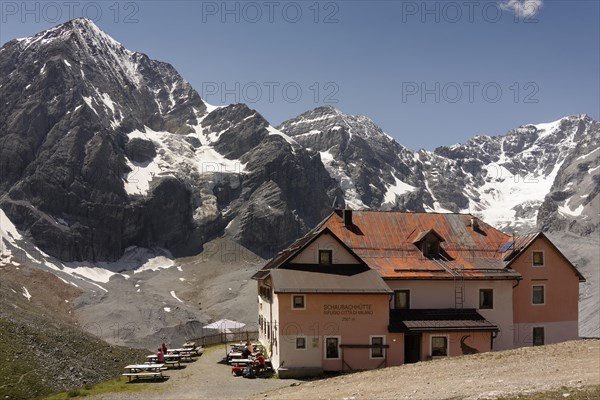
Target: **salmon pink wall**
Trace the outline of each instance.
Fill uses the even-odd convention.
[[[461,338],[467,335],[470,336],[464,340],[464,345],[472,348],[478,350],[479,353],[491,351],[490,344],[491,333],[487,332],[436,332],[434,333],[424,333],[422,338],[421,347],[421,360],[426,360],[430,359],[431,353],[431,337],[436,336],[447,336],[449,343],[449,356],[454,356],[463,355],[463,349],[461,346]]]
[[[578,338],[578,316],[579,278],[570,266],[551,245],[546,238],[538,238],[530,247],[513,262],[512,267],[522,274],[523,278],[519,285],[513,290],[514,340],[514,347],[528,346],[532,345],[533,327],[544,327],[544,344],[555,343]],[[532,293],[534,284],[544,286],[544,304],[532,304]],[[533,266],[533,251],[544,251],[544,266]]]
[[[554,248],[549,243],[546,238],[538,238],[530,247],[513,262],[512,268],[521,273],[523,278],[519,285],[513,290],[513,311],[515,323],[530,323],[572,321],[578,321],[579,280],[576,274]],[[544,285],[545,305],[532,305],[532,289],[533,285]],[[534,251],[544,251],[544,266],[533,266],[532,259]]]
[[[278,334],[279,347],[281,352],[280,361],[287,367],[321,366],[325,370],[370,369],[385,365],[400,365],[403,361],[403,341],[402,334],[393,334],[388,332],[389,311],[389,296],[385,294],[377,295],[305,294],[305,309],[299,310],[292,309],[292,294],[278,294],[280,324]],[[391,348],[387,349],[387,363],[382,359],[371,359],[369,348],[340,348],[340,359],[325,359],[325,337],[340,337],[339,344],[370,344],[373,335],[383,336],[385,344],[389,344]],[[307,349],[295,349],[296,336],[307,336]],[[344,361],[347,365],[342,366],[342,352]]]
[[[578,338],[578,321],[566,321],[564,322],[554,322],[532,323],[527,323],[515,324],[514,341],[516,347],[533,346],[533,327],[540,327],[544,328],[544,344],[557,343]]]

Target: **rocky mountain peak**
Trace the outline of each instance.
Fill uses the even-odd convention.
[[[319,133],[323,133],[329,136],[342,136],[348,140],[365,139],[382,140],[386,142],[390,142],[394,140],[388,135],[372,120],[368,116],[346,114],[330,105],[326,105],[310,110],[302,114],[297,117],[284,122],[277,128],[293,137],[300,135],[313,135]]]
[[[149,59],[146,55],[127,50],[89,20],[76,19],[26,39],[11,41],[0,49],[0,97],[5,103],[0,112],[0,142],[0,206],[10,220],[48,254],[63,260],[117,260],[129,246],[165,248],[175,255],[197,254],[207,240],[223,234],[228,226],[235,227],[235,239],[267,258],[328,215],[333,200],[341,192],[316,155],[308,152],[288,136],[272,127],[259,113],[242,104],[209,108],[194,89],[169,64]],[[267,246],[258,241],[263,237],[276,238]],[[310,204],[302,201],[309,191],[313,200]]]

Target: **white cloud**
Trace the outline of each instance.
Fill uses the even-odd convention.
[[[540,10],[543,4],[543,0],[505,0],[499,3],[500,9],[512,11],[517,17],[527,18],[535,16]]]

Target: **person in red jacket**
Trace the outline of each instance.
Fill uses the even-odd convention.
[[[163,341],[162,346],[162,350],[163,354],[167,354],[167,347],[165,343]]]
[[[266,370],[265,369],[265,358],[262,353],[258,353],[256,359],[256,367],[258,371]]]
[[[163,353],[161,348],[159,348],[157,352],[157,362],[159,363],[163,363],[165,362],[164,353]]]

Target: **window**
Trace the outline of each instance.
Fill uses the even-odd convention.
[[[410,307],[410,291],[408,290],[396,290],[394,293],[394,308],[397,309],[409,309]]]
[[[271,288],[267,286],[260,286],[259,293],[261,297],[270,302],[271,298]]]
[[[292,299],[293,303],[292,308],[295,309],[305,309],[305,296],[303,295],[293,295]]]
[[[331,265],[332,263],[332,250],[319,250],[319,264],[322,265]]]
[[[448,356],[448,338],[445,336],[431,336],[431,356],[435,357],[438,356]]]
[[[533,346],[537,346],[544,345],[544,335],[545,337],[544,327],[534,327],[533,330],[533,338],[532,342]]]
[[[532,288],[532,304],[545,304],[545,296],[544,289],[545,289],[543,285],[534,285]]]
[[[372,337],[371,338],[371,345],[374,346],[378,346],[376,347],[372,347],[371,350],[371,358],[383,358],[384,356],[384,351],[385,351],[383,347],[384,343],[384,337],[382,336],[374,336]]]
[[[534,266],[543,266],[544,264],[544,252],[542,251],[533,251],[532,255],[533,263]]]
[[[296,337],[296,349],[306,349],[306,337]]]
[[[423,244],[423,255],[427,257],[434,257],[438,255],[439,253],[439,242],[434,242],[424,241]]]
[[[493,309],[493,289],[480,289],[479,292],[479,309]]]
[[[326,337],[325,340],[325,358],[328,359],[336,359],[340,358],[339,351],[339,338],[337,337]]]

